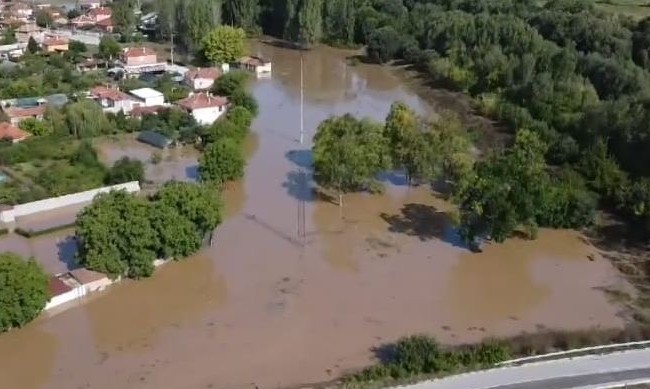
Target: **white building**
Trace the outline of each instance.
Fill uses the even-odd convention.
[[[237,65],[242,69],[252,72],[259,78],[264,77],[270,77],[272,72],[272,61],[260,57],[254,56],[248,56],[240,59]]]
[[[190,86],[194,90],[205,90],[211,88],[216,80],[223,74],[222,70],[218,68],[196,68],[198,69],[191,70],[186,73],[184,79],[185,83]]]
[[[102,86],[97,86],[90,91],[90,97],[99,103],[104,111],[105,112],[117,113],[121,111],[125,114],[129,114],[134,108],[143,105],[140,101],[131,95],[121,92],[119,89]]]
[[[161,106],[164,105],[164,97],[163,93],[151,88],[141,88],[139,89],[131,90],[129,93],[137,98],[143,102],[145,107]]]
[[[207,92],[203,92],[201,93],[191,93],[188,97],[177,102],[176,104],[190,113],[199,124],[204,125],[209,125],[213,123],[222,115],[227,111],[228,103],[228,98],[221,96],[215,96]]]

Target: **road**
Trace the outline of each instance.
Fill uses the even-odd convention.
[[[626,351],[604,355],[587,356],[528,364],[520,366],[493,369],[453,376],[436,380],[427,381],[412,385],[400,387],[402,389],[534,389],[604,388],[609,384],[639,383],[645,379],[650,383],[650,349]]]

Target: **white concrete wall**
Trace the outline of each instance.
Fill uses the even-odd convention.
[[[114,282],[107,277],[99,280],[88,283],[83,285],[87,293],[90,293],[98,291],[102,291],[107,287],[114,283]]]
[[[116,190],[124,190],[130,193],[140,192],[140,187],[137,181],[110,186],[62,196],[37,201],[14,206],[12,209],[5,210],[0,212],[0,221],[7,222],[13,222],[18,217],[29,215],[40,212],[48,211],[72,205],[80,204],[86,202],[90,202],[97,194],[110,192]]]
[[[160,106],[164,105],[164,95],[160,95],[162,96],[150,97],[144,99],[145,106],[149,107],[154,106]]]
[[[51,309],[66,303],[82,297],[86,294],[86,289],[82,286],[78,286],[80,287],[75,288],[70,291],[60,295],[52,297],[52,298],[46,305],[44,309],[47,310]]]
[[[192,111],[192,115],[199,124],[204,125],[209,125],[213,123],[222,115],[227,111],[226,106],[222,107],[210,107],[206,108],[196,109]]]

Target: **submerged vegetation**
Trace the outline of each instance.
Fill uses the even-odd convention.
[[[486,339],[479,343],[451,346],[441,345],[432,337],[424,335],[415,335],[402,338],[394,343],[383,345],[375,350],[379,360],[377,364],[342,378],[341,386],[348,388],[373,387],[384,387],[413,381],[492,367],[501,362],[518,358],[601,345],[616,344],[646,340],[650,338],[650,327],[643,325],[632,325],[622,329],[603,330],[598,328],[574,331],[553,331],[545,330],[532,334],[523,334],[508,338],[494,339]]]

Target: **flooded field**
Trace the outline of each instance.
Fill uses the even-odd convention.
[[[450,222],[449,205],[424,188],[406,188],[398,177],[389,179],[385,195],[346,195],[343,209],[314,195],[313,182],[300,179],[300,166],[309,172],[309,140],[319,122],[334,114],[351,113],[383,120],[392,101],[403,100],[423,114],[434,114],[423,101],[403,87],[388,69],[362,65],[349,68],[341,52],[322,48],[305,54],[305,124],[307,143],[297,144],[299,124],[299,53],[261,45],[253,50],[273,60],[273,79],[257,81],[252,87],[261,107],[248,148],[251,156],[244,182],[234,184],[225,192],[228,218],[218,230],[215,246],[185,261],[164,266],[153,278],[137,282],[127,281],[73,309],[37,320],[26,328],[0,336],[0,386],[10,388],[126,388],[252,388],[254,383],[265,389],[326,380],[372,361],[372,347],[410,333],[429,332],[445,342],[460,342],[551,327],[572,329],[593,326],[622,326],[619,307],[609,302],[602,289],[624,283],[615,270],[575,232],[542,230],[537,241],[512,240],[474,255],[460,246]],[[190,177],[187,169],[175,166],[157,173],[160,179]],[[304,208],[304,237],[297,233]],[[104,154],[105,158],[118,159],[122,154]]]

